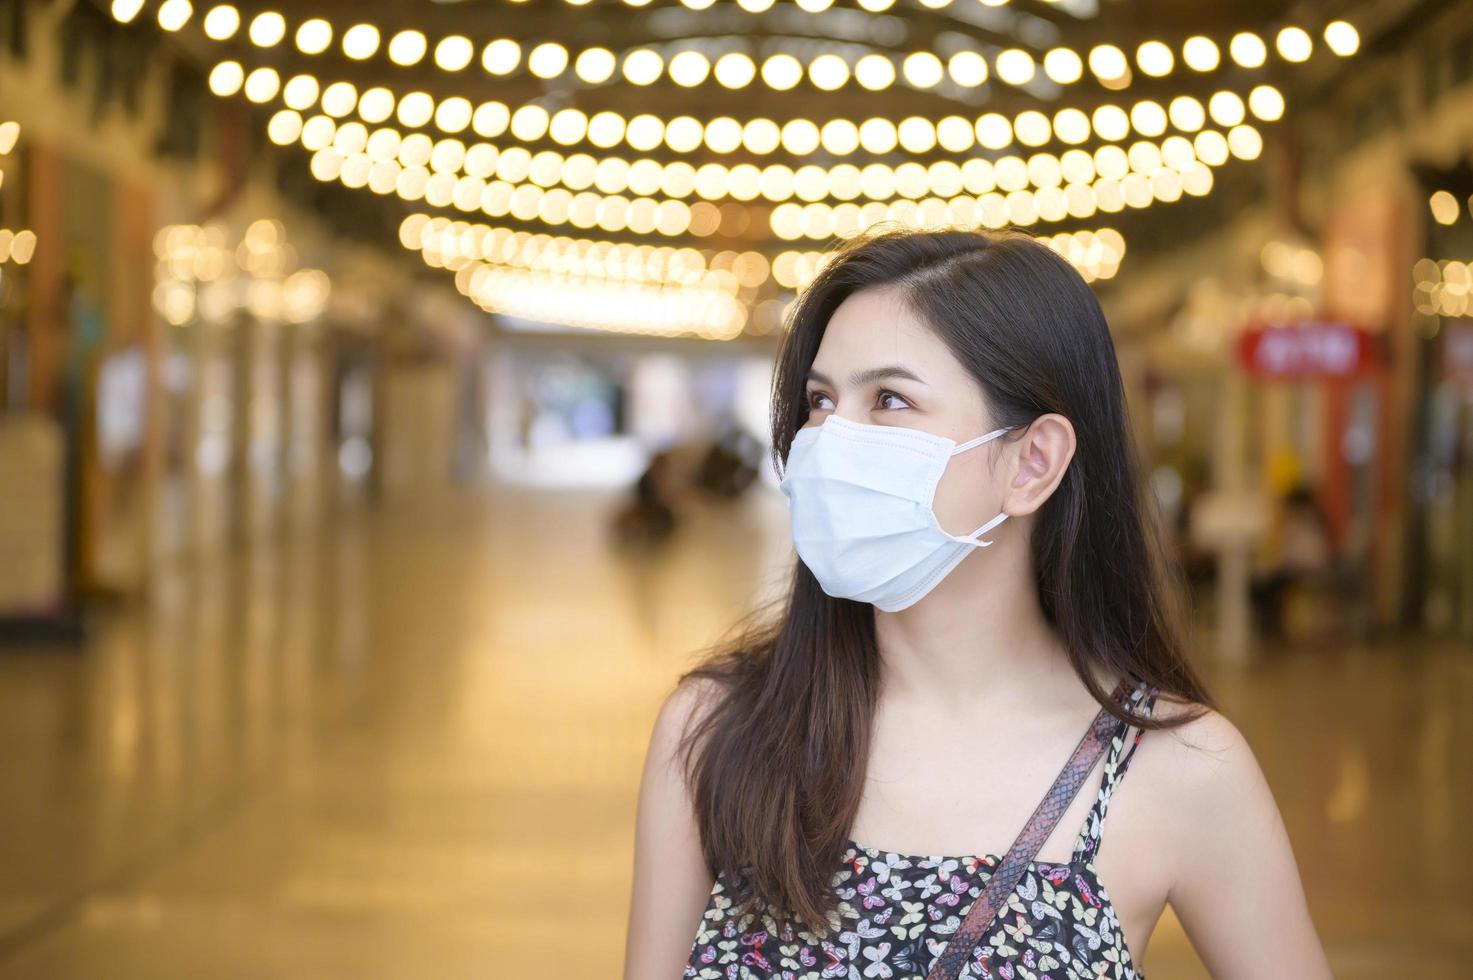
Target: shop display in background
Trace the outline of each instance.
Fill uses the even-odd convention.
[[[6,620],[42,619],[63,614],[67,594],[64,576],[63,436],[59,425],[40,413],[0,414],[0,487],[4,487],[4,506],[0,506],[0,633],[4,633]]]

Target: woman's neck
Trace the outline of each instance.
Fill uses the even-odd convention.
[[[875,627],[881,662],[881,682],[886,695],[944,710],[988,711],[1028,704],[1035,709],[1050,704],[1077,705],[1082,687],[1062,643],[1038,604],[1037,589],[1025,556],[1015,556],[988,552],[970,555],[934,589],[914,605],[897,612],[875,611]]]

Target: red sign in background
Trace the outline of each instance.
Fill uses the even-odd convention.
[[[1346,321],[1304,320],[1281,324],[1254,324],[1239,335],[1238,358],[1241,365],[1250,375],[1267,378],[1346,378],[1371,374],[1381,366],[1379,342],[1377,336]]]

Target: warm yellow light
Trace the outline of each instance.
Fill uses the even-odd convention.
[[[317,101],[320,92],[318,80],[313,76],[305,73],[294,76],[285,83],[282,92],[283,100],[287,107],[296,110],[306,110],[312,107]]]
[[[1066,108],[1056,113],[1052,122],[1054,132],[1061,141],[1074,145],[1081,144],[1087,140],[1091,132],[1088,116],[1076,108]]]
[[[295,36],[295,42],[299,50],[305,54],[314,55],[322,53],[331,45],[333,34],[332,27],[326,20],[319,18],[314,18],[303,22],[298,29]]]
[[[1261,67],[1266,61],[1267,51],[1265,43],[1258,35],[1248,32],[1240,32],[1231,39],[1229,46],[1230,56],[1240,67],[1253,68]]]
[[[502,38],[492,41],[483,49],[482,66],[488,73],[500,75],[508,74],[517,68],[521,58],[521,49],[519,43],[514,40]]]
[[[303,147],[314,152],[332,144],[336,133],[336,125],[332,119],[324,115],[316,115],[304,121],[302,132],[300,137]]]
[[[1224,90],[1213,94],[1209,100],[1208,107],[1209,114],[1215,123],[1222,126],[1229,127],[1243,122],[1246,114],[1243,100],[1235,93]]]
[[[1145,136],[1158,136],[1165,131],[1168,119],[1165,109],[1158,103],[1152,100],[1143,100],[1132,106],[1129,114],[1131,129]]]
[[[1014,132],[1019,142],[1029,146],[1040,146],[1048,142],[1051,137],[1051,125],[1047,116],[1035,110],[1026,110],[1018,115],[1014,122]]]
[[[1429,206],[1434,219],[1441,225],[1453,225],[1457,220],[1459,213],[1458,201],[1449,191],[1440,190],[1433,193],[1429,199]]]
[[[850,70],[847,62],[836,54],[822,54],[813,60],[808,67],[809,78],[817,88],[827,91],[833,91],[842,87],[850,78]]]
[[[111,12],[114,19],[121,23],[129,23],[135,19],[143,6],[143,0],[113,0],[111,7]]]
[[[240,17],[236,8],[228,4],[214,6],[206,15],[203,21],[203,28],[207,37],[217,41],[227,40],[235,35],[240,26]]]
[[[1153,77],[1164,77],[1174,69],[1174,54],[1169,46],[1159,41],[1153,40],[1142,43],[1137,49],[1136,62],[1143,73]]]
[[[930,52],[918,51],[907,55],[902,63],[902,72],[907,81],[916,88],[927,89],[935,87],[944,78],[944,68],[938,57]]]
[[[474,57],[474,46],[468,38],[458,35],[449,35],[437,43],[435,50],[435,59],[437,66],[446,71],[457,72],[468,66]]]
[[[373,87],[363,92],[359,97],[358,114],[365,121],[371,123],[379,123],[387,120],[395,113],[396,101],[392,92],[383,87]]]
[[[1168,115],[1174,127],[1185,132],[1194,132],[1201,129],[1205,121],[1205,114],[1202,104],[1195,98],[1188,96],[1179,96],[1171,100],[1167,109]]]
[[[208,80],[211,91],[218,96],[230,96],[235,94],[240,90],[245,76],[241,65],[234,61],[225,61],[218,64],[212,69]]]
[[[1347,57],[1355,54],[1359,46],[1359,35],[1357,29],[1349,23],[1343,20],[1335,20],[1325,26],[1323,34],[1328,47],[1337,55]]]
[[[576,59],[574,69],[578,77],[583,81],[590,84],[597,84],[608,80],[613,74],[617,66],[617,61],[614,55],[609,49],[601,47],[592,47],[583,50]]]
[[[716,60],[713,70],[717,81],[723,86],[730,89],[739,89],[750,85],[756,75],[756,65],[749,56],[740,52],[729,52],[721,56]]]
[[[387,51],[391,61],[402,66],[411,66],[421,62],[427,51],[427,40],[425,35],[417,30],[401,30],[390,39]]]
[[[710,61],[700,51],[686,50],[675,54],[669,62],[668,73],[671,79],[683,87],[693,87],[700,84],[709,76],[711,69]]]
[[[1090,51],[1088,59],[1089,67],[1096,77],[1104,81],[1110,81],[1123,78],[1127,74],[1128,66],[1123,50],[1113,45],[1104,44],[1093,47]]]
[[[15,233],[10,245],[10,256],[12,260],[21,265],[28,264],[33,257],[37,242],[37,237],[34,231],[25,229]]]
[[[538,77],[548,79],[558,77],[566,68],[569,61],[568,50],[562,45],[555,42],[544,42],[534,47],[528,54],[527,62],[529,71]]]
[[[1220,62],[1220,55],[1217,45],[1211,39],[1200,35],[1189,37],[1183,45],[1183,61],[1191,68],[1196,71],[1203,72],[1211,71],[1217,68]]]
[[[249,101],[259,104],[264,103],[274,98],[279,90],[280,84],[279,75],[273,68],[263,67],[254,70],[247,76],[244,85],[244,93]]]
[[[1248,102],[1250,111],[1258,118],[1264,121],[1275,121],[1282,117],[1285,105],[1282,94],[1273,86],[1265,84],[1257,86],[1250,91]]]
[[[277,145],[289,145],[295,142],[301,134],[303,121],[299,113],[290,109],[283,109],[274,114],[268,124],[267,130],[268,138]]]
[[[353,60],[365,60],[371,57],[377,52],[380,42],[380,34],[375,26],[365,23],[360,23],[349,28],[344,34],[342,40],[342,48],[345,55]]]
[[[1025,50],[1014,48],[1004,50],[998,54],[995,63],[996,74],[1009,85],[1021,86],[1032,80],[1035,74],[1035,63],[1031,55]]]
[[[272,47],[279,43],[284,37],[286,28],[285,21],[281,14],[273,11],[268,11],[259,14],[252,20],[248,31],[250,40],[259,47]]]
[[[1012,142],[1013,135],[1012,124],[1008,118],[998,113],[987,113],[977,119],[975,127],[978,144],[990,149],[1002,149]]]
[[[466,129],[471,123],[473,112],[472,104],[465,97],[453,96],[442,101],[436,109],[435,118],[436,125],[441,131],[449,133],[459,133]]]
[[[164,31],[175,32],[181,29],[188,21],[192,15],[193,9],[190,0],[165,0],[158,10],[158,22]]]
[[[651,84],[658,79],[664,68],[663,58],[653,50],[646,48],[640,48],[629,53],[625,58],[622,66],[625,78],[633,84],[643,86]]]
[[[986,82],[988,75],[988,68],[986,60],[977,51],[965,50],[951,56],[947,63],[948,73],[957,84],[970,88],[978,87]]]
[[[400,123],[409,128],[418,128],[424,126],[433,116],[435,108],[435,101],[428,93],[417,91],[406,94],[400,98],[397,109],[397,117]]]
[[[18,123],[12,120],[0,122],[0,156],[6,155],[12,151],[19,137],[20,127]]]
[[[626,128],[622,117],[611,111],[606,110],[595,114],[590,118],[588,128],[588,138],[596,147],[607,148],[617,144],[623,137]]]
[[[1290,26],[1281,30],[1276,37],[1276,48],[1281,56],[1286,60],[1297,63],[1307,60],[1312,52],[1312,39],[1302,28]]]
[[[501,102],[487,101],[477,107],[472,119],[472,127],[478,135],[488,138],[497,136],[506,131],[509,124],[510,114],[508,107]]]
[[[857,61],[855,67],[855,78],[861,86],[871,91],[881,91],[893,85],[897,76],[895,66],[888,56],[877,54],[866,54]]]
[[[1129,131],[1129,118],[1125,111],[1118,106],[1108,104],[1097,107],[1094,111],[1091,118],[1093,129],[1100,138],[1110,142],[1117,142],[1125,137]]]
[[[357,89],[353,84],[343,81],[339,81],[327,86],[322,95],[321,102],[322,109],[326,114],[335,118],[341,118],[351,112],[357,103]]]
[[[1251,160],[1255,159],[1261,154],[1263,145],[1261,135],[1251,126],[1244,124],[1233,128],[1228,135],[1228,145],[1232,154],[1240,159]]]
[[[1053,48],[1045,54],[1043,65],[1046,76],[1057,84],[1071,84],[1079,80],[1083,73],[1083,63],[1077,53],[1069,48]]]
[[[779,53],[766,58],[761,67],[762,78],[769,88],[779,91],[787,91],[796,86],[803,76],[803,66],[794,56]]]

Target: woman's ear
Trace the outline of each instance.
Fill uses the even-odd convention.
[[[1005,511],[1014,517],[1035,513],[1051,495],[1060,482],[1073,456],[1076,444],[1073,426],[1067,418],[1057,412],[1038,416],[1011,447],[1016,452],[1017,470],[1004,503]]]

